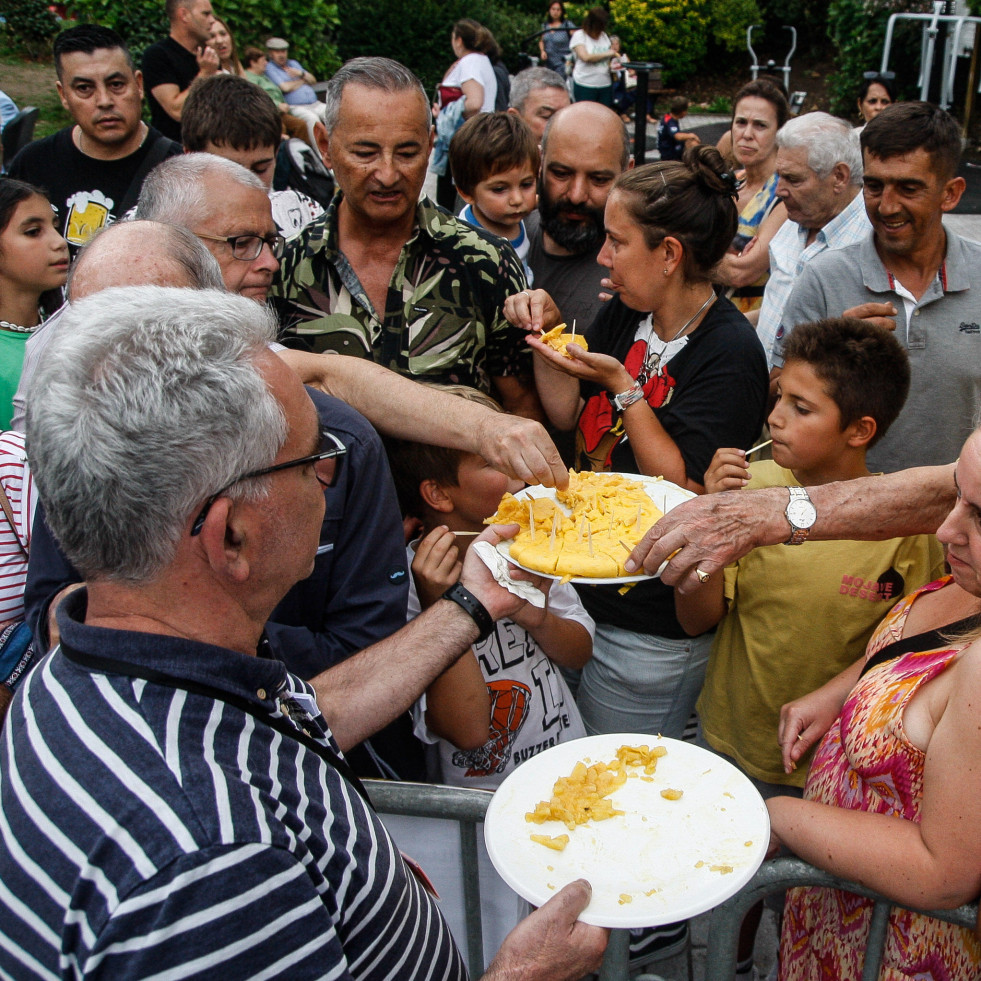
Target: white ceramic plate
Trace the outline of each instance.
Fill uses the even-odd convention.
[[[698,495],[666,480],[648,476],[628,473],[622,473],[623,477],[640,482],[656,506],[666,513],[679,504],[691,499]],[[663,563],[654,576],[645,573],[618,577],[574,577],[570,581],[574,583],[597,585],[606,584],[625,584],[658,577],[667,564]],[[542,485],[534,485],[523,489],[514,496],[519,500],[530,498],[547,498],[558,503],[559,506],[568,516],[570,509],[557,500],[555,488]],[[564,577],[530,569],[510,557],[510,541],[505,541],[496,546],[499,552],[512,564],[543,577],[557,580]]]
[[[769,843],[769,818],[762,799],[749,780],[731,764],[708,751],[682,741],[636,734],[609,734],[575,740],[547,750],[518,767],[495,792],[485,819],[485,840],[492,863],[509,886],[533,905],[541,905],[566,883],[584,877],[592,884],[592,899],[580,919],[590,924],[614,928],[653,926],[682,920],[701,914],[735,894],[751,878],[763,860]],[[556,778],[569,775],[578,761],[590,763],[613,760],[620,745],[664,745],[668,754],[659,759],[652,783],[633,776],[610,796],[615,806],[626,814],[568,830],[560,821],[532,824],[524,819],[540,800],[549,799]],[[557,852],[531,840],[530,834],[570,835],[565,851]],[[683,790],[682,798],[673,802],[660,796],[663,789]]]

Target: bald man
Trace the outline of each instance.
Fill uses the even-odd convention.
[[[114,225],[96,235],[89,246],[82,249],[77,260],[70,270],[66,291],[69,301],[83,298],[111,286],[154,285],[184,286],[199,289],[224,289],[220,266],[200,241],[186,229],[158,222],[136,221]],[[11,428],[19,433],[24,431],[26,396],[48,344],[55,336],[67,304],[40,326],[27,341],[23,368],[18,388],[13,400],[14,412]]]
[[[550,294],[569,323],[574,317],[583,328],[591,324],[600,308],[601,281],[607,272],[596,260],[604,239],[604,211],[609,192],[618,175],[633,166],[626,129],[616,113],[596,102],[579,102],[557,111],[549,121],[543,137],[538,209],[526,221],[530,244],[527,261],[534,274],[534,285]]]

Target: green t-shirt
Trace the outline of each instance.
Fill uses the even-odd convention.
[[[13,398],[18,387],[24,360],[25,344],[32,334],[0,329],[0,430],[9,430],[13,412]]]
[[[245,78],[257,85],[270,96],[270,97],[277,105],[285,101],[285,96],[280,88],[263,74],[262,75],[245,70]]]

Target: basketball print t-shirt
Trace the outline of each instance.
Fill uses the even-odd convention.
[[[460,750],[430,731],[425,723],[426,695],[420,698],[413,709],[416,735],[425,742],[437,745],[441,767],[441,782],[454,786],[473,787],[493,790],[521,763],[548,748],[584,736],[585,731],[578,709],[561,673],[526,630],[509,619],[497,621],[492,634],[473,648],[486,683],[491,704],[491,722],[488,741],[476,750]],[[571,585],[554,583],[549,593],[549,610],[557,616],[583,624],[592,636],[594,625]],[[410,621],[421,612],[415,586],[411,583],[408,611]]]

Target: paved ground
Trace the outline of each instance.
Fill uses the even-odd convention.
[[[766,979],[769,971],[775,964],[778,939],[775,915],[771,910],[765,910],[757,937],[754,955],[754,959],[760,979]],[[704,965],[708,931],[709,913],[692,920],[693,964],[693,981],[713,981],[705,978]],[[662,981],[688,981],[686,958],[681,954],[654,965],[641,978]]]

